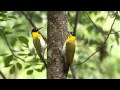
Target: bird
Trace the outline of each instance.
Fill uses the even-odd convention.
[[[33,42],[34,46],[39,57],[42,61],[44,64],[46,68],[47,66],[47,65],[44,59],[44,54],[46,47],[46,43],[39,31],[42,27],[40,28],[36,28],[32,29],[31,35],[32,33]]]
[[[68,73],[70,65],[72,64],[74,58],[75,50],[75,46],[76,48],[75,42],[76,38],[74,33],[73,32],[69,32],[68,35],[67,39],[66,39],[64,44],[63,47],[62,51],[62,55],[65,60],[65,66],[66,64],[65,72]]]

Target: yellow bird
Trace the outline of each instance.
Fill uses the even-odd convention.
[[[66,72],[68,73],[69,68],[72,63],[74,57],[75,49],[75,40],[76,38],[74,33],[72,32],[70,32],[68,36],[68,37],[65,42],[62,50],[62,54],[65,60],[66,64]]]
[[[46,44],[42,36],[39,32],[39,31],[41,28],[38,29],[36,28],[32,30],[31,35],[32,33],[33,43],[35,48],[38,55],[46,67],[47,67],[47,65],[45,61],[44,60],[44,53],[46,48]]]

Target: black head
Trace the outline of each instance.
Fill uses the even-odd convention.
[[[38,30],[39,29],[36,28],[32,29],[32,32],[38,32]]]
[[[42,27],[40,28],[36,28],[32,29],[32,32],[37,32],[42,28],[44,28]]]
[[[74,32],[70,32],[71,35],[75,36],[75,33]]]

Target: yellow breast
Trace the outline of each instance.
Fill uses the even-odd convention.
[[[32,37],[35,38],[41,38],[42,36],[37,32],[32,32]]]
[[[67,41],[66,39],[66,44],[67,42],[74,43],[75,43],[75,36],[69,35]]]

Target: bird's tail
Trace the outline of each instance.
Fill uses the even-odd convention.
[[[39,55],[39,56],[41,60],[44,64],[47,69],[47,63],[45,61],[43,56]]]
[[[66,76],[67,77],[70,66],[70,64],[66,64],[65,70]]]

